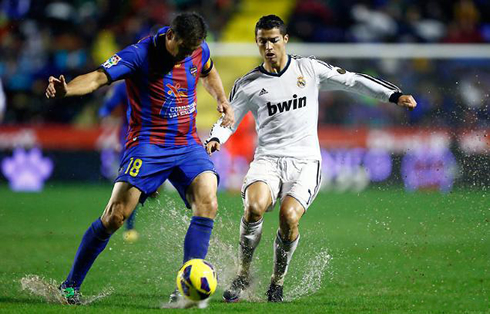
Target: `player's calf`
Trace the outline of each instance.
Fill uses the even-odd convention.
[[[247,222],[243,216],[240,225],[240,239],[238,267],[238,276],[249,277],[249,271],[253,256],[256,248],[260,242],[262,233],[263,218],[255,222]]]
[[[294,241],[288,241],[282,238],[278,231],[274,244],[273,269],[273,273],[271,277],[271,284],[267,293],[269,302],[282,302],[283,286],[284,282],[288,269],[290,262],[299,242],[300,237],[299,233],[297,237]]]

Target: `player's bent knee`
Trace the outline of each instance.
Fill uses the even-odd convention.
[[[112,233],[118,230],[124,223],[127,217],[125,215],[126,204],[119,202],[111,202],[107,207],[102,217],[101,218],[102,222],[107,229]]]
[[[195,216],[205,217],[214,219],[216,215],[218,208],[218,204],[217,199],[215,195],[207,195],[209,196],[198,198],[200,199],[196,200],[192,206],[193,210]]]
[[[280,221],[281,225],[285,225],[289,227],[290,228],[294,228],[298,226],[303,211],[297,209],[293,207],[281,207],[280,212]]]
[[[114,233],[116,231],[123,225],[125,220],[123,215],[119,214],[114,214],[110,215],[107,215],[102,217],[101,219],[104,225],[110,233]]]
[[[264,202],[260,202],[249,200],[248,200],[245,206],[245,210],[244,214],[246,222],[255,222],[260,220],[267,209],[267,204]]]

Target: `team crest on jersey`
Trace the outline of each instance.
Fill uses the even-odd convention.
[[[345,74],[346,72],[347,71],[341,68],[338,68],[337,71],[339,74]]]
[[[297,86],[301,88],[304,88],[306,84],[306,81],[303,76],[299,76],[297,79]]]
[[[117,54],[113,54],[115,55],[113,56],[106,61],[103,65],[104,68],[109,68],[113,66],[118,64],[118,63],[121,59]]]
[[[198,69],[196,68],[198,67],[193,64],[190,68],[190,73],[195,77],[196,77]]]

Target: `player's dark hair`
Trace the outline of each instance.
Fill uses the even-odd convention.
[[[170,27],[174,32],[177,38],[181,39],[185,42],[194,44],[200,42],[206,38],[207,34],[207,26],[202,16],[194,12],[188,13],[182,13],[176,16],[172,21]]]
[[[275,15],[268,15],[266,16],[262,16],[256,24],[255,29],[255,35],[257,35],[259,29],[269,30],[274,28],[278,28],[280,32],[283,36],[287,34],[287,28],[283,20],[279,17]]]

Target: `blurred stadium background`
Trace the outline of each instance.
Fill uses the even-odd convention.
[[[0,297],[11,302],[11,310],[19,300],[13,291],[19,275],[35,271],[57,278],[65,273],[84,228],[99,214],[109,196],[111,182],[117,170],[120,120],[124,112],[116,110],[109,118],[99,119],[98,111],[110,89],[104,88],[86,97],[47,101],[44,95],[48,76],[64,74],[68,80],[96,68],[114,53],[167,24],[175,13],[190,10],[202,13],[210,27],[208,38],[213,58],[228,94],[235,79],[261,63],[254,41],[254,25],[260,16],[275,13],[288,23],[290,37],[289,52],[318,58],[351,71],[362,72],[388,80],[414,96],[418,103],[416,111],[408,112],[393,105],[341,92],[320,93],[319,133],[323,157],[323,192],[303,221],[305,249],[323,245],[325,232],[338,259],[335,272],[343,275],[342,280],[329,283],[329,293],[322,294],[334,309],[354,312],[368,309],[381,312],[397,309],[449,310],[460,309],[488,310],[489,251],[489,209],[485,194],[490,184],[490,2],[486,0],[423,1],[283,0],[264,1],[254,0],[173,1],[155,0],[114,1],[108,0],[49,1],[45,0],[0,0],[0,171],[0,233],[6,260],[2,256],[0,279],[9,282]],[[214,159],[221,176],[220,206],[234,210],[221,213],[233,216],[234,228],[219,231],[233,239],[237,234],[240,202],[238,195],[224,192],[238,190],[253,154],[255,139],[253,120],[248,116],[237,134]],[[200,86],[198,94],[198,129],[203,140],[218,116],[213,101]],[[121,257],[110,251],[100,262],[102,266]],[[99,277],[121,280],[117,274],[94,270]],[[117,264],[138,278],[140,271],[127,264]],[[156,229],[160,228],[145,212],[140,219]],[[371,297],[367,303],[351,296],[354,290],[361,295]],[[43,247],[32,260],[29,248]],[[150,258],[139,262],[157,271]],[[270,261],[270,251],[265,249],[260,261]],[[278,222],[268,222],[271,235]],[[462,303],[458,292],[462,289],[466,291]],[[39,191],[43,193],[16,193],[11,191]],[[59,254],[59,260],[53,261],[52,252]],[[385,288],[394,281],[394,291]],[[376,252],[375,243],[384,248]],[[143,284],[140,290],[150,291]]]
[[[68,79],[94,69],[114,53],[168,23],[174,13],[189,9],[200,12],[211,26],[208,38],[216,64],[228,93],[235,79],[260,63],[253,35],[254,24],[260,16],[273,12],[283,17],[288,25],[291,38],[289,52],[316,57],[349,70],[371,74],[395,83],[414,95],[419,104],[416,111],[406,112],[392,105],[344,93],[321,94],[319,132],[324,154],[324,189],[361,190],[372,184],[402,184],[408,189],[437,189],[448,192],[455,185],[489,186],[489,152],[490,52],[490,15],[490,3],[481,0],[439,1],[254,1],[250,0],[182,1],[58,1],[2,0],[1,4],[0,27],[0,63],[1,91],[0,158],[3,162],[1,181],[32,180],[31,175],[19,179],[22,168],[10,177],[12,158],[29,157],[31,153],[23,155],[20,149],[38,148],[50,162],[43,179],[94,182],[112,179],[117,168],[117,153],[110,153],[117,145],[118,121],[123,112],[116,110],[112,118],[100,120],[97,113],[109,88],[106,88],[86,97],[49,101],[43,96],[48,76],[64,74]],[[226,151],[215,157],[223,179],[223,189],[238,189],[253,153],[254,134],[252,118],[243,123],[240,137],[226,145]],[[214,101],[201,89],[198,105],[198,128],[203,139],[217,116]]]

